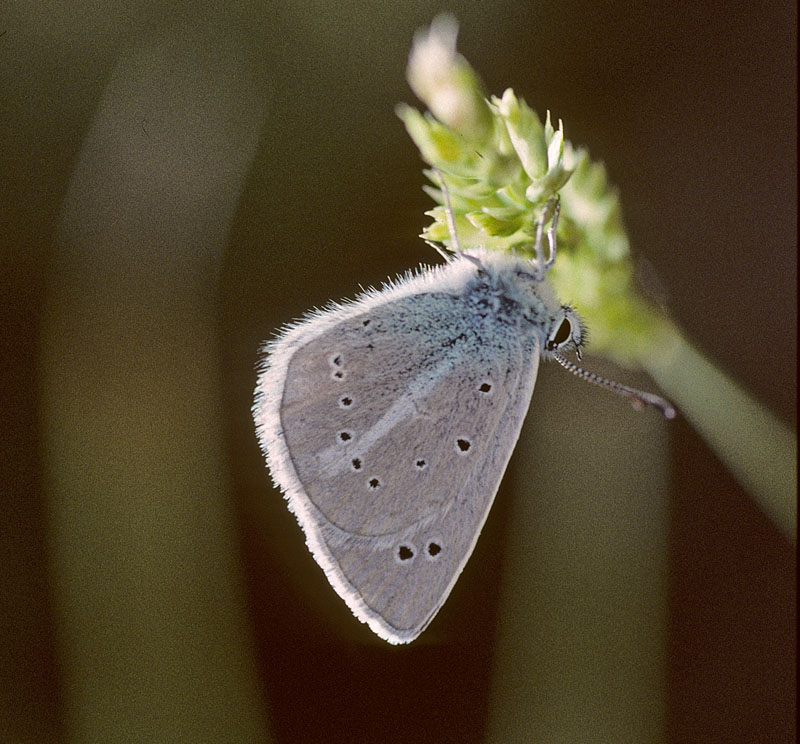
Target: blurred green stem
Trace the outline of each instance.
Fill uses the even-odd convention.
[[[652,410],[637,412],[623,402],[573,378],[554,364],[542,364],[531,408],[506,479],[511,487],[497,498],[511,501],[493,664],[492,692],[486,741],[527,744],[559,742],[633,742],[655,744],[664,741],[666,669],[666,605],[670,424]],[[618,376],[620,369],[594,357],[590,366],[600,374]],[[636,386],[647,384],[642,372],[625,377]]]
[[[217,277],[239,193],[257,145],[262,114],[254,83],[237,71],[248,68],[245,47],[222,46],[213,54],[189,30],[176,36],[161,36],[119,57],[71,175],[41,326],[39,376],[49,509],[51,573],[61,659],[66,742],[270,742],[247,610],[243,570],[238,554],[236,518],[228,479],[219,359]],[[152,123],[149,136],[141,127],[144,110]]]
[[[641,360],[644,366],[745,488],[749,491],[772,521],[790,538],[796,542],[797,504],[797,437],[779,420],[751,397],[686,339],[675,325],[665,323],[656,349]]]

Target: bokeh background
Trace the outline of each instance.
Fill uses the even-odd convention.
[[[796,5],[789,3],[455,3],[445,8],[430,3],[88,2],[16,4],[0,13],[0,81],[4,442],[0,560],[0,740],[11,742],[161,741],[392,742],[566,741],[787,742],[796,740],[795,546],[767,518],[684,420],[666,424],[549,367],[543,367],[521,442],[478,547],[449,601],[429,630],[411,647],[390,648],[353,619],[306,552],[300,530],[271,486],[255,441],[249,412],[258,346],[281,324],[328,299],[344,297],[435,256],[417,237],[426,221],[421,163],[392,106],[412,100],[403,72],[413,32],[446,8],[462,23],[459,47],[493,94],[511,86],[537,110],[563,119],[567,138],[604,162],[618,188],[643,283],[706,353],[796,431]],[[651,381],[588,354],[587,367],[641,387]]]

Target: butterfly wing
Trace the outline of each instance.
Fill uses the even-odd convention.
[[[409,642],[419,635],[444,602],[473,549],[517,439],[535,383],[539,355],[538,340],[490,315],[478,316],[459,295],[427,291],[379,303],[380,294],[367,301],[314,317],[295,327],[273,345],[258,386],[255,414],[260,441],[275,481],[281,487],[306,534],[309,547],[332,584],[358,618],[391,643]]]

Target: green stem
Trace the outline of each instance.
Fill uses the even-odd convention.
[[[796,542],[797,504],[797,439],[789,428],[750,396],[688,341],[674,325],[665,323],[659,349],[641,358],[641,363],[759,504],[772,521],[792,540]]]

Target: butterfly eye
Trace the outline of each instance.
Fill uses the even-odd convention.
[[[572,330],[572,326],[570,322],[567,318],[564,318],[561,323],[552,340],[552,345],[557,347],[567,342],[570,338]]]
[[[546,348],[549,352],[558,349],[562,349],[569,344],[574,345],[575,351],[580,360],[581,349],[585,342],[585,332],[580,319],[576,312],[569,305],[563,305],[561,315],[556,317],[558,324],[550,333],[546,342]]]

